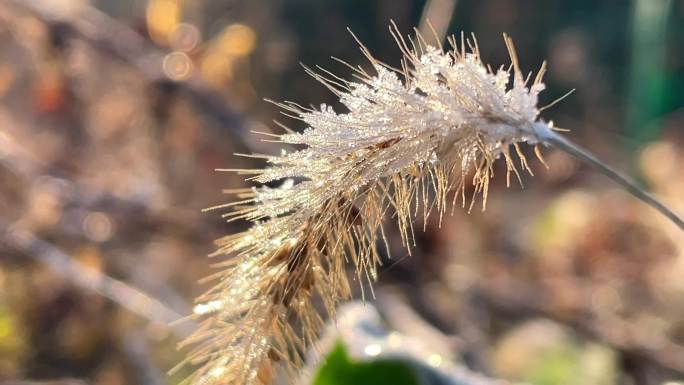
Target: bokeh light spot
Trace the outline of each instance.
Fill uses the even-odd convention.
[[[165,75],[172,80],[179,81],[187,79],[192,72],[193,66],[189,57],[183,52],[176,51],[166,55],[163,61],[163,70]]]
[[[256,43],[256,34],[249,26],[242,24],[232,24],[224,29],[217,41],[219,50],[221,50],[224,54],[232,56],[246,56],[252,52]]]
[[[201,42],[201,33],[195,25],[187,23],[182,23],[177,25],[177,26],[169,38],[169,45],[175,50],[185,52],[190,52]]]
[[[147,25],[150,36],[157,44],[165,45],[169,43],[169,38],[171,34],[175,30],[180,20],[181,12],[178,2],[174,0],[151,0],[148,4],[146,13]]]
[[[108,215],[100,212],[93,212],[86,215],[82,224],[83,230],[86,236],[91,240],[97,242],[104,242],[110,239],[113,233],[113,225]]]

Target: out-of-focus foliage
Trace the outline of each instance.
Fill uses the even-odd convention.
[[[314,351],[309,355],[308,364],[303,370],[298,384],[314,384],[327,383],[344,384],[367,383],[371,384],[386,383],[432,385],[509,385],[508,381],[496,379],[469,370],[451,354],[450,337],[429,326],[400,299],[390,292],[384,292],[380,294],[389,310],[384,312],[388,319],[383,319],[373,305],[354,302],[341,306],[339,310],[339,322],[335,323],[330,322],[321,338],[319,351]],[[326,358],[319,367],[314,366],[319,362],[314,358],[322,354]]]
[[[368,385],[385,384],[408,385],[419,385],[412,370],[404,363],[398,361],[380,360],[369,362],[355,362],[348,356],[343,343],[338,343],[334,348],[327,356],[324,362],[319,368],[312,385],[345,385],[349,384]]]
[[[18,367],[22,362],[27,349],[25,345],[25,341],[22,328],[18,325],[18,321],[15,314],[11,312],[4,306],[0,305],[0,372],[15,375],[20,371]]]
[[[496,371],[503,377],[541,385],[556,384],[566,384],[603,385],[616,383],[616,366],[615,353],[610,349],[597,343],[579,344],[569,331],[550,321],[533,321],[515,328],[498,341],[493,356],[493,363]]]

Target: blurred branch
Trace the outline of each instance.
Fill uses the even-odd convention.
[[[424,37],[428,38],[434,35],[439,39],[439,43],[443,42],[445,38],[457,4],[457,0],[428,0],[425,4],[422,12],[418,30]]]
[[[61,379],[55,380],[39,381],[23,380],[15,379],[17,380],[1,381],[0,385],[89,385],[90,383],[83,380],[77,379]]]
[[[216,236],[217,230],[206,216],[202,216],[199,211],[185,210],[175,207],[166,207],[162,209],[153,209],[149,201],[144,198],[129,199],[119,197],[107,191],[77,182],[67,178],[63,174],[56,177],[67,193],[63,194],[61,203],[65,212],[61,218],[72,218],[87,212],[101,212],[111,217],[114,223],[126,223],[117,230],[117,237],[122,240],[145,234],[150,235],[164,233],[172,234],[175,239],[183,239],[199,243],[210,243]],[[48,167],[28,157],[7,153],[0,156],[0,167],[28,182],[49,176],[51,174],[43,174],[41,169]],[[156,294],[167,303],[172,304],[182,313],[189,313],[190,309],[184,299],[169,286],[156,287]],[[54,239],[67,241],[84,237],[83,233],[66,230],[70,227],[58,225],[51,229],[49,234]],[[137,273],[131,277],[136,285],[145,287],[146,280],[136,283]],[[19,146],[16,142],[13,146]]]
[[[147,339],[138,331],[133,331],[125,335],[121,342],[121,348],[128,358],[129,365],[133,366],[136,375],[137,383],[143,385],[163,385],[168,384],[168,377],[154,364]]]
[[[445,334],[429,323],[418,314],[405,302],[400,298],[399,294],[391,290],[377,290],[375,305],[381,313],[386,322],[395,330],[401,333],[406,334],[419,339],[436,351],[448,359],[453,361],[455,354],[460,347],[459,344],[461,341],[459,337]]]
[[[252,145],[247,136],[249,134],[245,118],[230,108],[223,97],[208,89],[195,74],[183,81],[173,82],[166,77],[162,70],[163,60],[167,53],[152,44],[144,37],[127,26],[94,7],[87,5],[84,1],[72,6],[73,10],[63,11],[54,6],[59,3],[47,0],[0,0],[0,2],[8,3],[18,9],[26,10],[52,27],[54,31],[84,40],[94,48],[126,63],[134,68],[150,83],[164,85],[171,84],[188,97],[198,108],[209,116],[221,126],[233,134],[237,144],[243,149],[251,149]]]
[[[83,267],[71,257],[50,243],[38,237],[29,231],[17,228],[0,217],[0,240],[34,259],[47,265],[55,272],[64,278],[85,289],[92,291],[109,299],[136,314],[148,320],[166,325],[181,319],[182,315],[173,310],[163,303],[140,290],[124,282],[108,276],[99,271]],[[178,336],[182,338],[188,336],[196,326],[188,322],[183,324],[174,323],[171,330]]]
[[[51,165],[44,164],[39,161],[28,156],[19,143],[11,142],[12,151],[8,151],[0,155],[0,166],[18,177],[27,181],[32,181],[47,175],[54,176],[66,184],[65,189],[70,191],[62,203],[66,209],[81,209],[91,211],[101,211],[110,214],[118,221],[127,223],[126,229],[131,229],[139,233],[142,228],[149,228],[158,233],[162,227],[171,231],[177,235],[209,242],[212,238],[212,232],[208,222],[203,221],[199,211],[183,210],[177,207],[166,209],[152,210],[150,201],[144,197],[136,197],[135,199],[118,197],[108,191],[100,189],[72,180],[62,172],[45,172]]]

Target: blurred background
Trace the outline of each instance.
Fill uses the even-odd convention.
[[[278,153],[279,147],[261,141],[249,131],[279,132],[272,120],[277,118],[297,130],[304,127],[283,117],[263,98],[338,106],[333,95],[305,74],[299,63],[323,66],[349,79],[349,70],[329,57],[365,65],[347,26],[382,60],[396,65],[401,55],[387,29],[392,18],[406,34],[429,18],[439,34],[476,33],[485,62],[495,67],[508,61],[501,33],[513,35],[523,69],[536,70],[546,58],[549,66],[542,106],[576,88],[576,92],[542,114],[570,132],[569,137],[636,178],[682,214],[684,205],[684,0],[377,0],[0,0],[0,384],[178,384],[190,372],[188,367],[169,377],[166,372],[185,356],[175,345],[195,327],[192,323],[168,324],[191,311],[194,297],[208,288],[197,281],[212,272],[206,257],[216,237],[243,229],[246,223],[224,224],[217,212],[201,214],[200,209],[225,201],[220,190],[244,185],[243,177],[212,171],[216,168],[259,167],[260,162],[231,155],[235,152]],[[534,384],[681,384],[684,379],[684,235],[677,228],[592,170],[561,153],[547,150],[548,170],[535,162],[535,178],[525,177],[525,188],[505,187],[505,178],[496,179],[486,212],[457,210],[438,229],[436,217],[427,224],[413,257],[407,258],[395,233],[392,256],[379,276],[377,299],[370,299],[389,327],[421,339],[436,338],[455,362],[488,377]],[[330,383],[322,373],[318,383],[357,384],[359,379]]]

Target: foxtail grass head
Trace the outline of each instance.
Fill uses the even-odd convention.
[[[495,69],[483,64],[475,38],[450,38],[450,48],[429,44],[421,35],[406,39],[393,25],[390,29],[402,53],[401,67],[395,68],[379,61],[361,44],[361,50],[372,68],[351,67],[353,80],[347,80],[321,68],[305,70],[337,95],[348,112],[338,113],[332,107],[306,108],[291,102],[277,103],[287,115],[304,122],[308,127],[300,133],[290,131],[270,138],[286,144],[304,146],[300,150],[273,155],[252,155],[265,158],[269,165],[262,169],[235,170],[262,186],[231,191],[237,200],[214,208],[229,210],[223,215],[228,221],[245,220],[253,224],[249,230],[220,239],[216,256],[229,257],[217,263],[216,285],[200,298],[194,316],[204,320],[201,329],[185,343],[195,346],[186,360],[199,368],[189,381],[196,385],[234,384],[239,385],[270,384],[276,370],[292,374],[302,365],[305,352],[314,345],[325,316],[334,317],[336,305],[351,296],[350,276],[358,283],[375,281],[380,260],[378,245],[385,240],[384,218],[394,218],[405,247],[410,251],[414,236],[413,222],[416,216],[443,215],[449,206],[461,205],[471,209],[479,196],[484,209],[496,159],[505,161],[509,183],[511,176],[521,179],[521,171],[533,174],[520,146],[525,143],[535,146],[535,152],[542,161],[539,146],[555,135],[552,126],[539,118],[538,95],[543,89],[544,66],[532,77],[521,74],[511,39],[504,37],[512,65]],[[321,314],[315,304],[319,303],[326,314]],[[279,181],[278,188],[264,187]],[[467,197],[467,184],[474,187]]]

